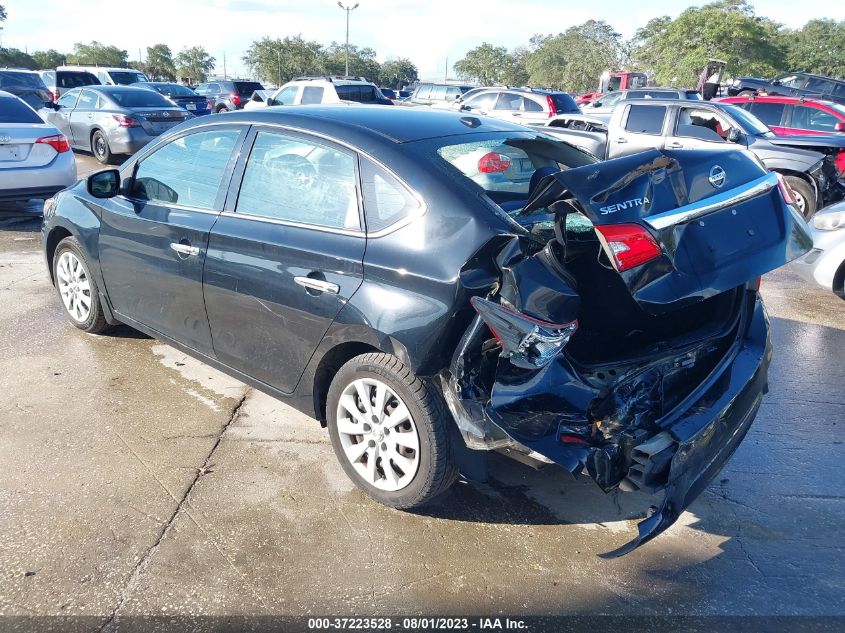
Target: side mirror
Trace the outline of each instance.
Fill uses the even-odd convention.
[[[741,133],[739,129],[735,128],[731,128],[728,133],[727,140],[732,143],[736,143],[740,141],[741,137]]]
[[[278,105],[273,97],[267,97],[266,100],[266,105],[269,106],[273,106]]]
[[[835,124],[834,131],[837,132],[845,132],[845,122],[840,121]]]
[[[602,102],[600,101],[593,101],[591,104],[591,106],[597,108],[602,106]]]
[[[460,110],[463,111],[468,111],[472,110],[472,107],[468,105],[464,104],[463,103],[460,107]]]
[[[777,79],[775,79],[771,81],[772,86],[773,85],[780,85],[781,83],[781,81]]]
[[[120,175],[118,169],[110,169],[98,172],[88,176],[86,184],[88,193],[94,197],[102,199],[111,198],[117,195],[120,189]]]

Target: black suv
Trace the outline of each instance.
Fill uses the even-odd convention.
[[[51,101],[50,93],[39,75],[33,71],[22,69],[0,69],[0,90],[10,93],[20,98],[36,110],[44,106],[45,102]]]
[[[255,91],[265,89],[260,83],[254,81],[240,80],[209,81],[198,85],[194,92],[207,98],[210,110],[215,113],[242,109],[244,105],[250,98]]]
[[[752,77],[741,77],[734,80],[728,87],[729,96],[756,94],[759,90],[771,95],[800,96],[808,96],[812,95],[839,103],[845,104],[845,81],[824,76],[800,72],[794,72],[778,76],[770,80]]]

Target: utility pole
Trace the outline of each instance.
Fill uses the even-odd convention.
[[[349,76],[349,14],[359,6],[359,2],[352,6],[345,6],[338,0],[338,6],[346,12],[346,36],[345,59],[345,75]]]
[[[223,62],[224,76],[224,80],[228,78],[227,76],[226,63],[226,53],[227,52],[223,51]]]
[[[448,57],[446,57],[445,67],[444,78],[444,83],[449,81],[448,80],[448,67],[449,69],[448,61]]]

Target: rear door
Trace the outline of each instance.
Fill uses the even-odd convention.
[[[106,287],[114,309],[119,313],[208,356],[214,355],[202,291],[203,266],[206,256],[209,232],[222,208],[237,149],[246,133],[246,126],[227,124],[196,129],[171,140],[140,160],[131,174],[131,191],[106,201],[101,216],[99,256]]]
[[[93,120],[97,113],[99,97],[95,92],[83,89],[74,109],[70,115],[70,127],[73,138],[73,145],[80,147],[84,147],[88,146],[89,136]]]
[[[510,92],[500,92],[492,110],[488,114],[496,118],[514,122],[518,122],[522,115],[523,98],[521,94]]]
[[[205,303],[217,358],[236,369],[285,393],[293,391],[306,365],[336,315],[362,283],[365,237],[362,228],[357,158],[350,150],[311,136],[275,128],[254,127],[247,141],[250,150],[242,152],[224,210],[211,232],[205,266],[204,285]]]
[[[834,115],[820,108],[809,105],[796,104],[791,107],[791,111],[788,123],[785,127],[786,134],[791,135],[803,134],[812,135],[831,134],[835,132],[835,126],[841,120]]]
[[[765,171],[746,151],[684,151],[654,150],[593,165],[562,171],[545,178],[525,210],[544,208],[557,200],[575,197],[602,241],[604,257],[617,270],[637,303],[647,312],[658,313],[735,288],[808,252],[813,244],[800,213],[783,199],[777,174]],[[632,265],[618,265],[627,260]]]
[[[647,150],[663,147],[664,139],[664,130],[667,125],[669,109],[666,105],[632,103],[630,104],[622,103],[616,108],[624,108],[620,121],[622,130],[609,130],[608,147],[608,158],[613,158]]]

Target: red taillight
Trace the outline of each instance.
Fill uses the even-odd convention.
[[[36,143],[49,145],[58,153],[63,153],[70,150],[69,142],[65,136],[61,134],[39,138],[35,141]]]
[[[587,444],[586,440],[580,437],[571,435],[562,434],[559,438],[561,443],[576,444]]]
[[[794,191],[785,179],[780,173],[776,173],[778,183],[778,187],[784,200],[788,204],[796,204],[797,202]]]
[[[511,166],[511,159],[506,155],[494,152],[489,152],[480,158],[478,162],[478,171],[482,173],[500,173],[505,171]]]
[[[550,118],[556,115],[557,113],[556,107],[552,98],[551,95],[547,95],[547,101],[549,109],[549,118]]]
[[[759,291],[761,286],[762,276],[758,276],[755,281],[755,288],[758,292]]]
[[[240,95],[236,93],[232,93],[230,96],[232,103],[236,106],[240,106],[241,104],[241,99]]]
[[[215,101],[211,99],[207,99],[206,104],[207,102],[207,108],[208,110],[212,110],[214,108],[215,102]]]
[[[130,128],[131,127],[137,127],[141,124],[135,119],[121,114],[112,114],[113,118],[117,121],[120,127]]]
[[[650,233],[643,227],[637,224],[615,224],[613,225],[600,225],[595,227],[596,231],[605,251],[614,267],[619,273],[645,263],[659,256],[661,252],[660,247]]]

